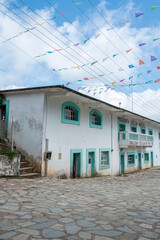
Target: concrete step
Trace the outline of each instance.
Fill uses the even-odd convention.
[[[34,167],[21,167],[20,170],[20,174],[22,174],[33,173]]]
[[[41,174],[39,173],[28,173],[24,174],[20,174],[20,177],[24,178],[22,177],[26,178],[24,177],[28,178],[39,177],[41,177]]]
[[[30,167],[30,163],[27,161],[21,161],[20,164],[21,168],[26,167]]]

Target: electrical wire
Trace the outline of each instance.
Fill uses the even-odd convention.
[[[13,19],[12,18],[12,20],[13,20]],[[23,19],[22,18],[22,20],[23,20]]]

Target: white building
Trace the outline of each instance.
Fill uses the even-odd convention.
[[[160,165],[160,123],[96,99],[80,93],[63,86],[51,86],[47,87],[41,87],[0,91],[0,94],[5,95],[6,100],[3,104],[5,111],[6,127],[8,130],[8,137],[11,138],[10,131],[12,126],[15,145],[20,149],[27,153],[31,162],[36,166],[38,171],[44,176],[45,174],[59,176],[64,174],[70,177],[83,177],[97,174],[102,175],[116,175],[122,172],[128,172],[136,170]],[[51,159],[45,162],[45,152],[52,152],[46,155]],[[48,161],[48,168],[46,163]]]

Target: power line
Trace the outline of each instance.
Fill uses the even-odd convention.
[[[8,14],[7,16],[9,17]],[[22,17],[21,19],[23,20]],[[34,35],[36,36],[35,33]],[[13,19],[12,18],[12,20],[13,20]],[[18,22],[18,24],[19,24],[19,23]],[[46,43],[46,42],[45,41],[45,43]],[[47,42],[47,44],[48,44],[48,43]],[[119,92],[119,94],[120,94],[120,93]]]

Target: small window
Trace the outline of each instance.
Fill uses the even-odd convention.
[[[90,127],[93,128],[102,128],[102,114],[97,110],[92,110],[90,113]]]
[[[135,153],[129,153],[127,154],[128,158],[128,166],[134,166],[135,164]]]
[[[146,129],[143,127],[141,127],[141,134],[146,134]]]
[[[63,104],[62,107],[62,122],[65,123],[71,124],[75,124],[79,125],[80,123],[80,110],[78,106],[72,102],[67,102]]]
[[[152,129],[148,129],[148,133],[149,135],[153,135],[153,130]]]
[[[147,163],[149,162],[149,153],[144,153],[144,162]]]
[[[109,157],[109,150],[107,149],[100,149],[100,169],[107,168],[109,168],[109,160],[110,162]]]
[[[137,126],[135,125],[131,125],[131,132],[137,132]]]

